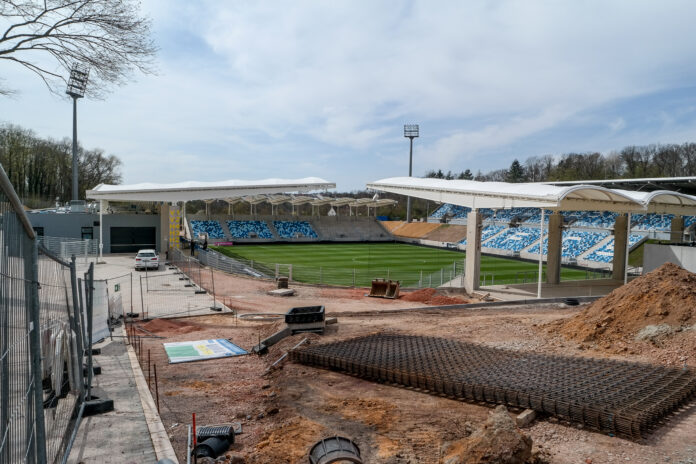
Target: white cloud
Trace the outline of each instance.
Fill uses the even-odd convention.
[[[159,174],[177,180],[193,178],[265,177],[278,174],[321,175],[346,182],[345,188],[361,187],[370,176],[354,166],[368,163],[384,175],[403,172],[405,150],[400,125],[407,122],[422,123],[421,163],[432,163],[432,167],[457,168],[462,161],[501,151],[541,131],[550,131],[577,115],[653,92],[690,85],[696,76],[696,44],[692,39],[692,20],[696,6],[689,1],[649,2],[570,2],[507,0],[492,2],[287,2],[151,1],[144,3],[155,24],[161,51],[159,76],[138,77],[138,82],[116,91],[107,101],[81,104],[80,137],[87,146],[99,146],[124,158],[126,182],[143,181],[142,169],[166,162],[167,170]],[[69,106],[46,95],[35,79],[24,85],[20,100],[0,100],[0,119],[10,120],[50,135],[69,134]],[[608,126],[614,131],[623,130],[626,121],[612,115]],[[498,168],[496,157],[486,156],[486,163]],[[304,158],[294,163],[286,159],[291,155]],[[205,162],[216,168],[205,171]]]

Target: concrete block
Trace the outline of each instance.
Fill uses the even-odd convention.
[[[536,411],[531,409],[526,409],[516,417],[516,425],[521,428],[525,427],[531,424],[535,420],[536,416]]]

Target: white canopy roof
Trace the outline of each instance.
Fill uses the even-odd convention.
[[[596,210],[620,212],[653,212],[685,214],[696,214],[696,197],[673,192],[661,191],[649,193],[609,189],[600,186],[588,185],[559,186],[535,183],[482,182],[465,180],[450,180],[429,178],[396,177],[379,180],[368,184],[366,188],[479,209],[484,208],[500,209],[518,207],[546,208],[551,210],[576,211]]]
[[[171,202],[216,199],[224,199],[250,195],[287,193],[292,192],[307,192],[335,188],[336,184],[317,177],[298,179],[231,180],[215,182],[197,182],[193,181],[168,184],[145,183],[126,185],[116,185],[100,184],[93,189],[86,192],[88,199],[120,201],[154,201]]]

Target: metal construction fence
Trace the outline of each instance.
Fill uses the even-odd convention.
[[[173,249],[169,251],[169,258],[166,267],[153,272],[146,270],[134,275],[133,284],[137,286],[136,293],[136,300],[139,296],[140,301],[135,301],[134,308],[140,308],[143,318],[171,317],[204,314],[210,311],[221,311],[227,309],[216,299],[214,274],[212,269],[203,265],[197,260],[186,255],[179,250]]]
[[[81,418],[91,379],[84,369],[85,353],[89,338],[87,328],[91,315],[91,284],[93,276],[93,266],[78,282],[75,261],[62,260],[40,244],[4,170],[0,167],[0,463],[53,463],[66,461]],[[85,285],[84,298],[80,298],[79,284]],[[91,363],[91,349],[87,349],[89,356],[88,363]]]
[[[37,238],[42,246],[56,256],[66,261],[70,260],[73,255],[77,260],[85,264],[92,260],[96,260],[98,255],[98,240],[94,239],[90,239],[78,240],[74,238],[64,237],[39,236]]]

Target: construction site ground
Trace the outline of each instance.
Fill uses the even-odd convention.
[[[485,309],[433,309],[397,312],[387,310],[470,301],[457,295],[434,295],[431,290],[393,300],[366,298],[367,290],[296,286],[296,297],[281,298],[265,295],[276,285],[272,282],[237,277],[215,272],[218,297],[230,308],[242,313],[283,313],[293,306],[325,305],[328,317],[337,316],[338,324],[327,327],[326,334],[296,334],[271,347],[268,354],[169,365],[162,343],[225,337],[248,351],[257,343],[283,326],[282,322],[255,322],[226,313],[137,323],[143,330],[133,332],[142,336],[140,357],[145,376],[149,377],[147,359],[157,367],[159,399],[162,419],[180,461],[185,462],[187,427],[194,412],[200,425],[240,422],[244,430],[228,453],[244,457],[248,463],[305,463],[310,446],[323,437],[339,435],[351,438],[359,445],[366,463],[440,463],[444,445],[464,437],[485,420],[492,406],[461,402],[426,394],[419,391],[374,383],[346,375],[286,362],[280,369],[263,374],[271,364],[306,337],[310,343],[321,343],[384,331],[435,336],[533,352],[611,358],[696,368],[696,330],[683,330],[665,339],[649,341],[569,341],[557,327],[580,312],[582,308],[555,304],[500,307]],[[592,432],[543,417],[524,430],[533,440],[538,463],[696,463],[696,404],[691,403],[670,417],[669,421],[639,443]]]

